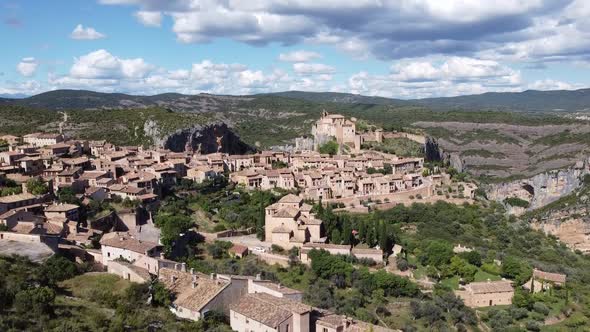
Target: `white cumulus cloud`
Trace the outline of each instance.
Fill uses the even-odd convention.
[[[78,40],[92,40],[101,39],[106,37],[107,36],[95,30],[94,28],[90,27],[85,27],[81,24],[78,24],[70,34],[70,38]]]
[[[33,57],[27,57],[25,58],[24,58],[18,63],[16,67],[18,72],[22,75],[26,77],[29,77],[34,75],[38,67],[38,63],[36,59]]]
[[[70,70],[70,75],[75,78],[90,79],[106,79],[129,78],[144,78],[155,66],[145,62],[142,58],[128,59],[124,59],[114,56],[104,49],[101,49],[87,54],[75,59],[74,63]]]
[[[282,53],[278,56],[280,61],[289,62],[308,62],[312,60],[318,59],[322,57],[319,53],[315,52],[302,50],[297,50],[299,51],[295,51],[287,53]]]
[[[159,27],[161,26],[162,18],[162,13],[158,11],[139,11],[135,13],[135,17],[137,18],[139,22],[146,26]]]
[[[331,66],[325,64],[319,63],[294,63],[293,68],[294,72],[300,74],[304,75],[315,74],[330,74],[335,72],[335,68]]]

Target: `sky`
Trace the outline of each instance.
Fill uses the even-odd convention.
[[[169,92],[190,94],[207,93],[240,95],[291,90],[341,92],[406,99],[527,90],[580,89],[590,85],[590,0],[193,0],[0,0],[0,95],[31,95],[55,89],[79,89],[147,95]]]

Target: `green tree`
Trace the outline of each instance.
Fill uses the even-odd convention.
[[[466,252],[464,252],[458,255],[467,261],[468,263],[476,266],[479,267],[482,265],[482,259],[481,255],[478,251],[474,250]]]
[[[346,220],[345,220],[343,224],[342,235],[342,244],[347,245],[351,244],[352,233],[352,229],[350,221]]]
[[[55,300],[55,292],[51,288],[45,287],[40,287],[20,291],[16,293],[14,305],[16,310],[21,313],[26,313],[36,315],[50,314],[52,311],[52,306]]]
[[[231,242],[223,241],[215,241],[207,246],[207,250],[209,254],[210,255],[215,259],[220,259],[228,256],[228,249],[232,247],[233,244]]]
[[[161,232],[160,239],[162,243],[169,252],[174,242],[178,239],[180,235],[189,231],[193,225],[193,222],[190,217],[181,215],[158,214],[155,219],[155,224],[160,228]]]
[[[64,188],[60,188],[57,192],[57,197],[59,202],[62,203],[71,204],[75,204],[79,205],[79,201],[75,193],[71,187],[62,187]]]
[[[62,256],[55,255],[47,259],[43,264],[40,269],[40,275],[47,279],[49,284],[55,285],[57,282],[72,278],[78,274],[78,269],[77,265],[73,262]]]
[[[160,282],[156,282],[152,284],[152,289],[153,299],[152,304],[159,306],[167,307],[170,306],[172,299],[172,295],[168,289],[161,283]]]
[[[46,183],[40,178],[31,178],[33,179],[29,179],[26,183],[27,191],[34,195],[41,195],[49,193],[49,189]]]
[[[449,263],[454,254],[452,244],[444,240],[434,240],[429,243],[425,249],[420,259],[423,265],[431,265],[439,268],[444,265]]]
[[[330,239],[330,242],[334,244],[340,244],[342,243],[342,239],[341,234],[339,229],[335,228],[332,232]]]
[[[307,290],[304,295],[307,302],[312,305],[324,309],[328,309],[334,307],[334,289],[332,285],[327,281],[323,279],[318,279],[313,283],[311,284]]]
[[[337,154],[339,149],[339,145],[336,141],[332,140],[328,142],[327,142],[319,147],[319,152],[322,154],[336,155]]]
[[[501,275],[506,278],[513,279],[518,285],[522,285],[531,278],[532,274],[532,269],[530,265],[525,261],[513,256],[506,256],[502,262]]]

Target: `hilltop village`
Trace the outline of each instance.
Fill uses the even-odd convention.
[[[404,157],[364,147],[370,142],[379,143],[385,138],[394,136],[424,142],[419,135],[385,132],[378,128],[358,134],[355,120],[336,114],[323,113],[312,129],[312,137],[299,139],[290,151],[268,150],[246,155],[232,155],[223,153],[199,154],[133,146],[116,146],[104,141],[83,141],[60,134],[34,133],[22,136],[0,136],[6,147],[0,154],[0,254],[25,254],[35,261],[59,254],[135,283],[159,283],[171,294],[169,309],[180,318],[198,321],[213,311],[222,313],[234,331],[326,332],[394,330],[378,320],[365,321],[309,304],[302,291],[288,287],[259,273],[249,275],[193,268],[185,248],[204,242],[211,257],[227,255],[239,260],[253,255],[259,263],[287,268],[300,264],[316,271],[336,257],[344,257],[355,266],[369,266],[371,272],[390,283],[382,296],[428,294],[435,288],[433,280],[445,273],[455,274],[462,279],[452,293],[468,307],[475,308],[511,305],[515,294],[525,289],[534,293],[564,286],[567,275],[536,270],[519,283],[484,272],[478,252],[457,242],[452,248],[432,246],[432,253],[449,252],[447,262],[456,272],[444,271],[432,257],[422,258],[424,267],[435,269],[425,274],[418,266],[410,267],[406,244],[396,242],[389,228],[377,220],[375,228],[336,229],[324,216],[352,215],[387,210],[400,206],[441,201],[461,206],[472,204],[476,200],[477,185],[454,177],[441,165],[429,165],[422,157]],[[170,197],[184,197],[196,187],[202,193],[213,192],[217,185],[224,196],[242,200],[244,195],[269,195],[258,206],[263,223],[234,228],[185,223],[186,219],[175,219],[175,213],[187,208],[170,202]],[[490,256],[488,270],[499,270],[501,262]],[[209,209],[212,216],[224,212],[222,207]]]

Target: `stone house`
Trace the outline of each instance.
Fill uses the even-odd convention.
[[[462,287],[462,289],[455,291],[455,294],[464,301],[465,305],[472,307],[484,307],[500,305],[508,305],[512,304],[512,300],[514,293],[514,289],[511,282],[506,280],[498,281],[488,281],[484,282],[473,282]]]
[[[523,285],[523,288],[530,290],[534,281],[534,293],[539,292],[543,290],[547,290],[554,286],[561,286],[565,285],[566,280],[567,276],[565,274],[544,272],[535,268],[533,271],[532,277]]]
[[[234,244],[228,251],[231,257],[242,258],[248,255],[248,247],[242,245],[236,244]]]
[[[298,290],[292,289],[284,286],[280,284],[277,284],[267,280],[261,280],[258,274],[255,279],[248,279],[248,293],[252,294],[257,293],[264,293],[280,298],[288,298],[298,302],[302,302],[304,293]]]
[[[315,322],[315,332],[365,332],[369,331],[376,332],[393,332],[394,330],[357,320],[346,316],[334,314],[330,312],[317,310],[312,314],[312,318]]]
[[[209,311],[219,311],[228,315],[231,305],[247,294],[248,279],[240,276],[229,276],[212,274],[209,276],[203,274],[176,268],[163,268],[159,270],[158,279],[169,291],[175,295],[175,298],[170,309],[175,315],[182,318],[196,321],[203,318]]]
[[[49,219],[66,219],[70,221],[79,221],[79,206],[72,204],[54,204],[46,207],[44,212],[46,217]]]
[[[5,152],[0,152],[0,165],[8,165],[12,166],[17,164],[17,161],[25,157],[25,154],[17,151],[3,151]]]
[[[59,134],[38,133],[34,133],[23,136],[23,142],[35,146],[42,147],[57,144],[64,141],[65,139],[63,135]]]
[[[143,268],[153,274],[157,274],[162,264],[159,260],[161,250],[161,246],[157,243],[142,241],[135,238],[128,233],[118,232],[104,234],[100,241],[102,257],[102,264],[107,267],[110,260],[119,260],[128,261],[134,265]]]
[[[311,212],[312,205],[304,204],[302,198],[289,193],[276,203],[265,208],[265,231],[266,241],[280,246],[286,249],[291,249],[294,245],[299,247],[308,242],[321,242],[325,240],[321,237],[322,227],[322,221],[316,218]]]
[[[37,206],[41,203],[43,199],[41,196],[37,196],[27,193],[21,193],[23,194],[18,194],[0,197],[0,213],[4,213],[10,210],[17,209],[25,210],[29,208],[32,208]]]
[[[381,264],[384,262],[383,257],[383,253],[381,249],[365,248],[352,248],[351,253],[351,255],[357,258],[358,259],[369,259],[379,264]]]
[[[275,297],[266,293],[254,293],[245,295],[237,303],[230,305],[230,322],[232,330],[237,331],[262,332],[310,332],[310,316],[312,307],[288,298]]]
[[[346,119],[343,115],[335,114],[330,114],[324,111],[321,115],[320,119],[313,124],[312,129],[312,133],[314,140],[315,149],[329,141],[331,138],[335,139],[338,144],[350,146],[356,150],[360,149],[360,141],[355,140],[356,132],[356,118]]]

